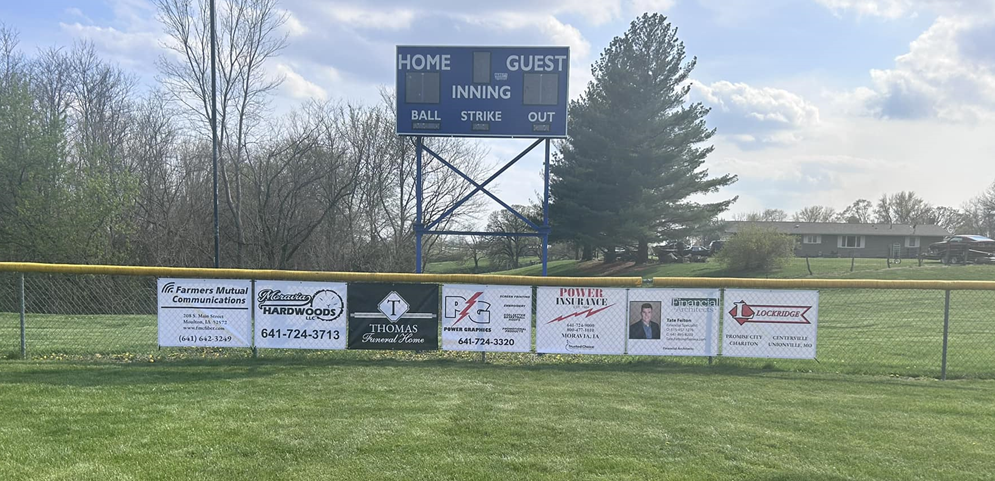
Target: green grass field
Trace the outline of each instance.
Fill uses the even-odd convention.
[[[317,351],[260,350],[257,360],[248,349],[157,349],[155,315],[79,315],[27,314],[28,360],[18,360],[19,320],[16,314],[0,312],[0,480],[13,479],[502,479],[578,479],[915,480],[995,478],[995,326],[988,312],[995,303],[995,292],[952,292],[947,382],[939,381],[942,345],[943,293],[937,291],[828,289],[821,292],[817,361],[670,357],[489,354],[484,365],[477,354],[457,352]],[[848,260],[820,259],[811,264],[818,277],[904,279],[992,279],[995,266],[937,266],[885,268],[878,260],[858,260],[851,275]],[[712,263],[633,267],[609,274],[643,276],[726,275]],[[560,261],[551,264],[552,275],[605,275],[600,265]],[[808,278],[803,260],[775,273],[771,277]],[[0,291],[0,306],[10,306],[11,295]],[[535,275],[531,266],[512,273]]]
[[[436,360],[224,360],[147,364],[76,363],[9,361],[0,365],[0,479],[414,479],[437,480],[492,479],[556,479],[925,480],[990,478],[995,470],[995,382],[911,380],[866,376],[788,373],[717,366],[684,366],[653,359],[600,365],[563,363],[530,366]]]

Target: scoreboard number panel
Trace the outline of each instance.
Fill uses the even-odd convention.
[[[398,46],[396,59],[397,131],[398,135],[419,136],[497,137],[512,138],[565,138],[567,134],[567,115],[570,58],[568,47],[478,47]]]

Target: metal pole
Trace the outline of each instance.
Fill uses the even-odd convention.
[[[258,358],[258,348],[255,343],[255,326],[256,322],[255,311],[256,288],[255,290],[256,280],[250,280],[250,315],[252,330],[252,339],[251,343],[252,347],[252,358]]]
[[[941,371],[941,380],[946,380],[947,361],[948,343],[949,321],[950,294],[950,290],[946,290],[945,293],[944,320],[942,352]]]
[[[422,273],[422,226],[423,222],[422,215],[422,144],[422,137],[418,136],[416,142],[416,222],[414,227],[416,236],[416,260],[415,273]]]
[[[543,221],[542,252],[542,276],[547,276],[548,258],[549,226],[549,191],[550,169],[549,165],[550,157],[550,139],[546,139],[545,146],[544,175]]]
[[[220,241],[219,216],[218,160],[217,131],[216,92],[216,41],[215,0],[210,0],[210,24],[211,46],[211,93],[212,97],[211,106],[212,155],[213,167],[213,205],[214,227],[214,244],[215,248],[214,267],[219,269],[220,265]]]
[[[26,359],[26,333],[25,314],[26,310],[24,274],[20,273],[20,345],[21,359]]]

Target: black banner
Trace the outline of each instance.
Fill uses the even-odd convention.
[[[348,291],[349,325],[348,349],[397,350],[437,350],[439,346],[439,285],[376,283],[350,283]]]

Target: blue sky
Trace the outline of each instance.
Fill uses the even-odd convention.
[[[281,6],[288,14],[289,47],[268,68],[285,79],[272,105],[280,113],[311,97],[371,103],[379,101],[379,87],[392,83],[393,49],[395,44],[570,45],[572,54],[571,95],[579,95],[590,76],[590,64],[614,36],[623,34],[632,18],[644,11],[663,11],[677,27],[689,55],[698,57],[691,99],[713,107],[707,123],[719,130],[713,141],[716,149],[705,165],[714,173],[736,173],[741,180],[716,197],[741,196],[732,213],[775,207],[791,211],[816,203],[841,209],[857,198],[877,199],[882,193],[913,189],[935,205],[958,206],[995,180],[995,25],[995,0],[569,0],[480,2],[453,0],[316,1],[282,0]],[[146,87],[154,82],[162,34],[149,0],[39,0],[0,3],[0,21],[19,30],[25,52],[89,39],[103,56],[135,74]],[[510,202],[525,202],[541,189],[541,158],[529,157],[501,178],[497,190]],[[515,155],[526,141],[487,141],[492,164]]]

